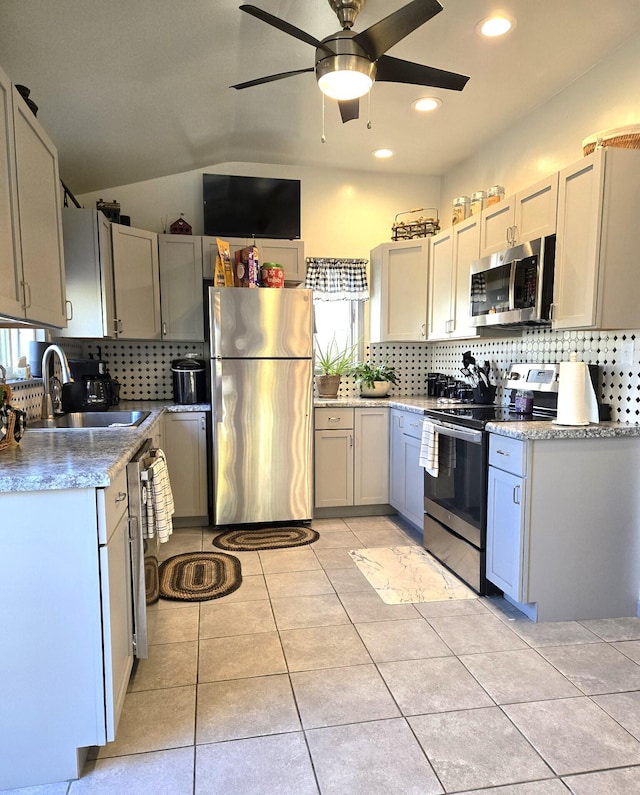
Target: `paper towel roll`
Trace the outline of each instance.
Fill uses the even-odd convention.
[[[557,415],[557,424],[566,425],[587,425],[591,422],[598,424],[598,409],[597,400],[590,377],[588,368],[585,362],[572,361],[560,363]]]

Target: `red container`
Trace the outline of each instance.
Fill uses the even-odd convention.
[[[284,288],[284,271],[281,266],[273,263],[265,263],[261,268],[261,283],[263,287],[280,288]]]

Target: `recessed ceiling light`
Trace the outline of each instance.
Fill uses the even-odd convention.
[[[504,35],[514,28],[516,24],[515,19],[504,14],[496,14],[479,22],[476,29],[479,34],[488,37],[498,37]]]
[[[435,97],[423,97],[412,102],[411,107],[418,112],[428,112],[436,109],[442,105],[442,100]]]
[[[373,151],[373,156],[380,159],[391,158],[394,154],[393,150],[385,148],[381,148]]]

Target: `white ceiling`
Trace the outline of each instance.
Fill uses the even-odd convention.
[[[312,73],[236,92],[229,85],[273,73],[314,66],[315,49],[240,11],[238,0],[0,0],[0,65],[14,82],[29,86],[42,123],[58,147],[62,180],[77,194],[232,161],[321,166],[439,176],[481,148],[483,143],[578,78],[640,29],[640,1],[631,0],[441,0],[444,10],[390,50],[392,56],[470,75],[470,81],[461,93],[388,83],[375,84],[371,97],[372,130],[367,130],[367,100],[361,101],[361,119],[342,125],[335,102],[326,100],[326,143],[322,143],[322,100]],[[327,0],[254,0],[254,4],[321,39],[340,28]],[[497,7],[516,18],[517,28],[501,40],[484,40],[475,33],[476,23]],[[353,29],[360,31],[405,4],[405,0],[368,0]],[[435,113],[420,116],[410,109],[411,100],[424,95],[440,96],[445,104]],[[394,161],[382,164],[373,160],[371,150],[383,146],[396,150]]]

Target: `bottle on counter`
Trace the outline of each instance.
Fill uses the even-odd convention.
[[[533,392],[526,390],[517,390],[515,398],[515,412],[521,414],[531,414],[533,411],[533,403],[534,399]]]

